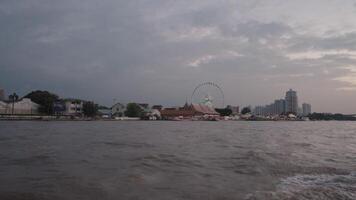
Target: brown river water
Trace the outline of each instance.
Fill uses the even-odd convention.
[[[241,121],[199,122],[144,121],[128,122],[52,122],[0,121],[0,200],[89,200],[93,199],[154,200],[198,199],[211,200],[270,200],[305,200],[309,199],[326,200],[356,200],[356,122],[245,122]]]

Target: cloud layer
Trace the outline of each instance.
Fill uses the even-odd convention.
[[[335,112],[356,113],[356,22],[356,8],[354,0],[311,0],[307,1],[259,0],[244,1],[234,0],[191,0],[187,1],[159,0],[136,0],[128,1],[106,0],[101,1],[87,0],[73,1],[69,0],[53,1],[39,0],[25,1],[2,0],[0,4],[0,54],[0,86],[9,92],[16,91],[23,94],[34,89],[47,89],[66,97],[80,97],[94,100],[110,106],[114,98],[124,102],[135,101],[173,105],[181,105],[191,93],[195,86],[204,81],[215,81],[225,90],[226,103],[236,105],[255,105],[268,103],[277,98],[283,97],[286,90],[292,87],[298,91],[300,100],[311,103],[314,110],[324,112]]]

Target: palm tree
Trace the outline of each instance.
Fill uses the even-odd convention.
[[[12,102],[12,116],[14,113],[14,105],[15,101],[19,100],[18,99],[18,95],[15,93],[11,94],[13,95],[9,95],[9,98]]]

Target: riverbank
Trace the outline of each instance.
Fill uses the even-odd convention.
[[[114,119],[108,118],[89,118],[83,117],[63,116],[55,116],[35,115],[3,115],[1,116],[0,117],[0,121],[138,121],[141,119],[139,118],[135,118],[123,117]]]
[[[0,121],[262,121],[260,122],[267,121],[311,121],[311,120],[295,119],[291,119],[287,120],[285,119],[281,120],[269,119],[262,119],[264,120],[258,119],[224,119],[224,118],[217,120],[205,120],[201,119],[201,120],[194,119],[172,120],[143,120],[139,118],[130,118],[126,117],[116,118],[84,118],[61,116],[60,117],[56,116],[9,116],[3,117],[5,116],[0,116]],[[312,120],[313,121],[327,121],[325,120]],[[340,120],[338,121],[342,121],[344,120]]]
[[[338,119],[320,119],[298,118],[270,118],[252,117],[248,118],[238,117],[226,117],[214,118],[214,120],[201,118],[186,118],[182,119],[180,118],[170,119],[150,120],[146,120],[138,118],[127,117],[107,118],[96,117],[96,118],[81,117],[67,116],[59,116],[37,115],[0,115],[0,121],[356,121],[342,118]]]

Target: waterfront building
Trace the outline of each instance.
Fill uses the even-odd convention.
[[[84,101],[77,99],[61,99],[63,100],[59,100],[53,103],[53,113],[56,115],[62,115],[75,116],[79,116],[83,115],[83,109]]]
[[[173,119],[177,117],[189,118],[198,117],[202,117],[205,115],[215,116],[215,117],[219,116],[219,113],[216,112],[215,109],[207,105],[203,104],[193,104],[187,105],[187,103],[184,107],[176,108],[166,108],[160,111],[162,118],[167,119]]]
[[[163,106],[161,105],[154,105],[153,104],[152,109],[161,110],[163,109]]]
[[[298,114],[298,101],[297,92],[291,89],[290,90],[286,92],[285,100],[286,108],[285,110],[287,114],[288,113]]]
[[[29,115],[38,114],[39,105],[31,101],[32,100],[27,98],[23,98],[14,102],[10,101],[0,101],[0,114],[8,114],[25,115]]]
[[[268,104],[270,105],[266,105],[264,113],[266,114],[264,115],[272,115],[272,113],[273,107],[272,109],[273,105],[274,104]]]
[[[120,103],[118,103],[114,104],[111,108],[111,116],[114,117],[123,117],[125,116],[126,106],[124,104]]]
[[[148,110],[149,108],[149,104],[145,103],[138,103],[138,104],[142,110]]]
[[[303,103],[302,106],[302,110],[303,116],[309,116],[307,115],[311,114],[311,105],[306,103]]]
[[[163,106],[159,105],[157,105],[150,107],[148,103],[140,103],[138,104],[137,104],[141,109],[143,113],[142,112],[143,119],[152,120],[154,120],[161,119],[161,115],[160,111],[162,110]]]
[[[155,109],[151,109],[144,112],[144,119],[149,120],[156,120],[161,119],[161,110]]]
[[[65,115],[66,111],[66,107],[65,102],[59,100],[59,101],[54,102],[53,105],[53,111],[55,115]]]
[[[285,113],[286,101],[283,99],[278,99],[280,100],[275,100],[274,107],[275,105],[275,113],[276,115],[280,115],[284,113]]]
[[[265,114],[264,109],[265,111],[265,107],[263,106],[256,106],[254,109],[253,114],[259,116],[264,116]]]
[[[285,100],[283,99],[279,99],[277,100],[276,100],[272,103],[268,105],[264,106],[256,106],[253,113],[256,115],[261,116],[266,116],[283,115],[281,114],[285,113]]]
[[[298,101],[297,92],[290,89],[290,90],[286,92],[286,94],[285,99],[278,99],[273,102],[273,103],[263,106],[256,106],[253,111],[254,114],[260,116],[269,116],[284,115],[291,114],[301,116],[303,115],[304,106],[303,108],[298,107]],[[308,111],[308,107],[306,107],[307,112]]]
[[[82,100],[74,99],[65,99],[64,102],[65,107],[65,111],[64,113],[65,115],[69,115],[78,116],[83,115],[83,108],[84,102]]]
[[[0,101],[0,114],[7,114],[7,112],[8,104],[6,102],[2,101]]]

